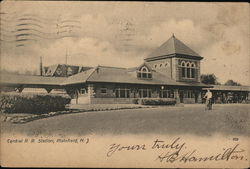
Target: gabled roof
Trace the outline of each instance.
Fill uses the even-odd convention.
[[[145,62],[140,65],[141,66],[136,67],[136,70],[140,70],[143,66],[147,67],[151,72],[152,70],[152,69],[150,65]]]
[[[62,83],[60,84],[62,85],[77,84],[82,83],[86,83],[87,80],[90,76],[96,69],[94,68],[92,68],[83,72],[78,73],[74,75],[70,76]]]
[[[47,75],[53,76],[55,72],[56,71],[59,64],[57,64],[49,66],[47,71],[46,74]]]
[[[179,40],[178,40],[174,35],[170,38],[158,48],[153,51],[145,60],[156,58],[164,56],[169,56],[169,57],[177,54],[190,56],[195,57],[198,59],[202,59],[202,57],[197,53],[191,49],[182,42]]]

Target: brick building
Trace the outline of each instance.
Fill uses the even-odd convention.
[[[208,86],[200,82],[200,62],[203,58],[179,40],[174,35],[158,48],[152,52],[149,56],[145,58],[143,63],[137,67],[127,68],[100,66],[95,67],[79,66],[60,64],[41,68],[41,76],[15,75],[3,75],[1,78],[1,88],[8,87],[16,88],[19,92],[26,88],[45,88],[47,92],[51,92],[53,89],[64,90],[71,96],[73,103],[85,103],[89,104],[102,103],[132,103],[135,98],[160,98],[170,100],[175,100],[182,103],[202,103],[202,89],[213,86]]]

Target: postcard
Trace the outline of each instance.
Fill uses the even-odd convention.
[[[248,168],[250,160],[249,138],[250,120],[249,29],[249,3],[201,2],[152,2],[84,1],[7,1],[1,2],[0,15],[0,42],[1,70],[0,75],[1,167],[59,167],[170,168]]]

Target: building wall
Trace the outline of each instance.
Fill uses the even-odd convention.
[[[97,98],[115,98],[115,85],[113,84],[97,84],[95,85],[94,86],[94,94],[95,92],[94,96]],[[106,89],[106,93],[102,93],[101,91],[102,89]]]
[[[151,68],[157,71],[162,73],[172,79],[177,81],[190,82],[200,82],[200,60],[182,58],[174,57],[170,58],[168,58],[157,60],[152,61],[148,61],[147,64],[150,65]],[[181,63],[182,61],[195,63],[196,68],[195,69],[195,78],[183,78],[182,76]],[[163,66],[160,66],[161,65]]]
[[[91,85],[91,93],[87,93],[83,95],[79,94],[78,99],[78,104],[122,104],[120,103],[128,104],[132,104],[134,99],[136,98],[140,98],[139,92],[140,90],[138,89],[147,89],[151,90],[151,97],[149,98],[160,98],[161,86],[151,85],[146,86],[144,85],[132,85],[120,84],[102,83],[98,83],[94,84],[89,84],[90,87]],[[192,90],[193,94],[189,94],[189,96],[187,96],[186,91],[190,91],[191,89],[186,89],[182,88],[181,90],[183,93],[182,102],[185,103],[190,104],[198,102],[201,102],[197,99],[199,98],[195,98],[195,92],[197,96],[200,91],[198,89],[196,90]],[[125,89],[123,88],[129,89],[130,93],[128,98],[117,98],[116,95],[116,89],[119,89],[117,88]],[[174,94],[174,91],[179,91],[178,87],[172,88],[174,87],[164,86],[164,90],[172,90],[172,94]],[[73,103],[77,104],[77,100],[72,100],[72,104]],[[162,99],[172,99],[176,98],[176,94],[174,98],[161,98]],[[102,90],[105,89],[106,93],[102,93],[101,90]],[[89,92],[90,90],[90,89],[86,90]]]
[[[102,98],[91,98],[90,103],[91,104],[133,104],[133,99],[135,98],[104,98],[106,99]]]
[[[123,88],[130,89],[129,99],[130,98],[139,98],[139,89],[151,89],[151,98],[159,98],[160,96],[160,94],[161,86],[157,86],[149,85],[148,86],[144,85],[134,85],[116,84],[105,83],[101,84],[95,84],[93,88],[94,88],[94,97],[97,98],[116,98],[116,94],[115,92],[117,88]],[[164,90],[173,90],[173,88],[167,87],[165,85]],[[106,93],[102,93],[101,90],[105,88],[106,89]]]
[[[148,62],[147,63],[152,69],[162,73],[170,78],[172,78],[172,59],[170,58],[165,58],[167,59],[156,60]]]
[[[183,103],[188,104],[194,104],[195,102],[195,98],[183,98]]]

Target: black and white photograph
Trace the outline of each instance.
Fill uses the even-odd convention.
[[[250,163],[250,82],[249,27],[250,23],[248,2],[165,2],[129,1],[13,1],[5,0],[0,3],[0,102],[1,140],[0,145],[1,167],[71,167],[182,168],[248,168]]]

